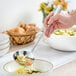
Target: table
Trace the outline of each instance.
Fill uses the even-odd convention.
[[[58,68],[53,71],[53,75],[51,76],[76,76],[76,61],[73,61],[69,63],[62,66]]]
[[[76,61],[75,60],[71,62],[60,67],[53,70],[52,76],[76,76]],[[15,46],[11,47],[10,52],[21,49],[22,48],[27,47],[27,46],[35,43],[33,42],[27,45],[23,45]]]
[[[72,62],[66,64],[60,67],[53,70],[52,76],[76,76],[76,61],[72,61]],[[10,52],[14,50],[16,50],[20,49],[29,45],[34,44],[34,42],[27,45],[17,46],[12,47]]]

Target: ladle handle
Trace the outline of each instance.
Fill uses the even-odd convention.
[[[62,8],[62,5],[58,5],[55,11],[54,10],[54,15],[52,16],[54,16],[61,12]]]
[[[62,5],[58,5],[55,11],[54,12],[54,16],[59,13],[60,13],[62,9]],[[31,52],[33,52],[41,39],[43,37],[44,33],[45,32],[43,32],[36,43]]]
[[[42,38],[44,33],[42,31],[42,34],[40,35],[38,40],[33,48],[31,52],[33,52],[41,39]]]
[[[53,17],[54,16],[60,13],[62,9],[62,5],[58,5],[55,11],[53,11],[54,13]],[[50,26],[49,24],[48,26]]]
[[[54,12],[54,15],[52,16],[54,16],[60,13],[62,9],[62,5],[58,5],[56,9],[57,10],[52,11]],[[45,43],[48,43],[48,39],[44,34],[43,37],[45,39],[43,39]],[[42,30],[45,32],[45,29]],[[49,25],[48,25],[49,27],[51,26]]]

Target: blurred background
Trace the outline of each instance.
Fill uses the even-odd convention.
[[[37,25],[37,26],[41,27],[42,25],[42,13],[38,12],[39,6],[39,5],[41,2],[45,2],[49,0],[0,0],[0,32],[2,32],[9,29],[9,28],[16,27],[17,26],[19,22],[32,23],[36,23]],[[69,3],[68,10],[75,10],[76,8],[76,0],[67,0]]]

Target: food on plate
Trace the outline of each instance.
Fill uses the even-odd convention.
[[[76,36],[76,30],[74,29],[58,29],[60,30],[56,30],[54,33],[55,35],[59,35],[70,36]]]
[[[35,59],[34,61],[33,59],[33,64],[29,66],[25,65],[27,66],[24,66],[19,64],[15,61],[11,61],[4,64],[3,67],[4,72],[6,72],[6,76],[49,76],[49,75],[51,72],[53,68],[53,67],[52,63],[45,60],[39,59]]]
[[[29,58],[25,56],[21,55],[20,55],[18,56],[17,56],[16,60],[19,64],[23,65],[28,66],[32,65],[32,60]]]
[[[16,60],[22,67],[16,70],[14,73],[19,74],[26,74],[24,75],[28,74],[39,73],[41,73],[41,71],[36,69],[37,68],[34,68],[32,60],[25,56],[20,55],[22,56],[17,56]]]
[[[24,75],[36,73],[41,73],[41,71],[36,69],[32,67],[23,67],[21,68],[20,68],[15,71],[14,72],[14,73],[19,74],[24,74]]]
[[[35,39],[36,33],[40,32],[40,29],[35,25],[37,24],[29,24],[21,23],[15,28],[11,29],[7,31],[7,33],[10,37],[11,42],[14,44],[21,45],[21,44],[25,44],[31,42]]]

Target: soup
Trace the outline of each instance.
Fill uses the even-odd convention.
[[[36,73],[41,73],[41,71],[32,67],[23,67],[18,69],[13,73],[20,74],[24,74],[24,75]]]
[[[54,33],[55,35],[59,35],[70,36],[76,36],[76,30],[72,29],[58,29],[60,30],[56,30]]]
[[[17,56],[17,57],[16,61],[23,67],[21,67],[15,71],[14,72],[14,73],[19,74],[26,74],[24,75],[28,74],[39,73],[41,73],[41,71],[35,68],[33,64],[32,60],[25,56]]]

